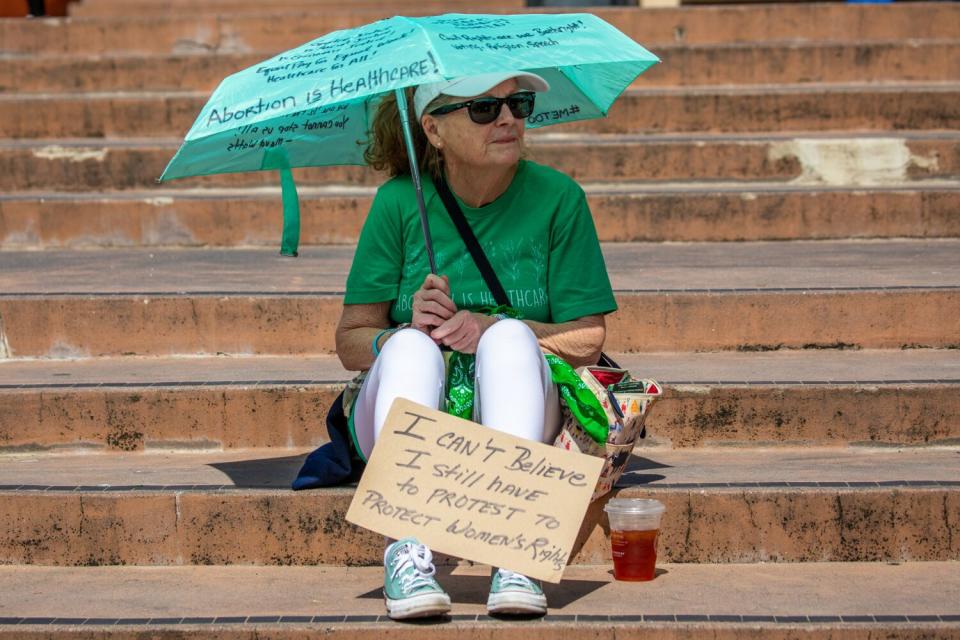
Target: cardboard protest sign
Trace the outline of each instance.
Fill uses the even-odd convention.
[[[439,552],[508,569],[550,582],[559,582],[603,465],[603,460],[511,436],[400,398],[394,402],[346,516],[350,522],[397,539],[412,536]]]

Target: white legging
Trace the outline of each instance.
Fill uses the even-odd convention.
[[[549,366],[532,331],[521,320],[505,319],[498,321],[485,331],[479,342],[476,355],[474,419],[485,426],[529,440],[552,442],[559,430],[561,416],[557,387],[552,382]],[[385,344],[363,383],[354,410],[354,425],[361,452],[368,459],[394,399],[402,397],[432,408],[441,408],[444,396],[445,364],[439,347],[425,334],[415,329],[404,329],[395,333]]]

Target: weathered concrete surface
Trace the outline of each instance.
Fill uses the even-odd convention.
[[[228,356],[210,357],[181,355],[172,357],[138,358],[133,357],[47,360],[43,359],[7,359],[0,361],[0,384],[5,390],[24,385],[53,388],[75,385],[108,387],[120,385],[146,388],[153,386],[180,387],[207,385],[259,386],[293,384],[334,384],[347,382],[354,374],[345,370],[335,355],[315,356]],[[893,366],[901,372],[894,376],[900,379],[922,379],[943,368],[952,369],[953,351],[914,350],[910,352],[842,352],[853,355],[874,354],[867,361],[871,363],[888,361],[888,365],[907,360],[906,368]],[[960,365],[960,351],[954,354]]]
[[[0,235],[5,245],[35,248],[46,246],[184,246],[217,245],[224,246],[269,244],[276,245],[279,241],[279,193],[236,192],[231,196],[223,194],[203,194],[198,198],[167,192],[140,192],[132,199],[114,194],[68,194],[64,197],[31,197],[0,200]],[[336,195],[302,193],[302,244],[355,243],[372,198],[372,193],[345,194],[341,191]]]
[[[22,564],[89,565],[114,564],[252,564],[285,565],[292,564],[373,565],[382,563],[383,536],[358,528],[343,519],[354,493],[346,488],[303,492],[245,489],[215,491],[171,489],[154,491],[126,490],[0,491],[0,563]],[[666,504],[659,549],[664,562],[743,563],[774,561],[936,561],[960,559],[960,538],[957,534],[960,488],[885,487],[868,489],[794,488],[658,488],[646,485],[621,489],[616,495],[655,498]],[[600,499],[588,511],[574,558],[575,563],[598,564],[610,559],[609,534]]]
[[[553,614],[576,615],[851,615],[934,615],[955,610],[955,598],[960,597],[956,563],[873,564],[856,566],[828,563],[797,565],[683,565],[663,563],[661,575],[649,583],[616,582],[610,575],[609,563],[593,566],[570,566],[560,585],[544,585]],[[129,618],[280,615],[384,615],[383,604],[379,594],[383,575],[375,568],[299,567],[108,567],[77,569],[44,567],[7,567],[0,569],[0,582],[4,587],[0,602],[0,611],[20,617],[116,617]],[[490,570],[482,565],[440,569],[439,580],[454,600],[453,614],[484,614]],[[457,624],[424,627],[396,624],[390,628],[390,638],[408,629],[430,634]],[[526,622],[524,637],[542,638],[546,625]],[[496,627],[516,627],[516,623],[491,621],[481,626],[490,634]],[[76,594],[65,601],[54,596],[63,585]],[[577,625],[585,635],[594,628],[585,619]],[[121,601],[113,597],[117,585],[123,585],[125,596]],[[636,626],[657,633],[650,622]],[[617,637],[630,628],[617,623]],[[943,586],[930,591],[931,581]],[[725,627],[719,624],[716,629],[722,635]]]
[[[179,354],[330,353],[333,347],[333,332],[342,307],[341,298],[334,296],[298,296],[251,295],[240,296],[171,297],[167,296],[81,297],[74,298],[48,297],[0,300],[0,315],[3,319],[8,355],[44,355],[57,357]]]
[[[668,391],[647,422],[652,441],[667,443],[674,447],[690,447],[721,444],[736,446],[744,442],[795,443],[864,443],[885,445],[956,442],[960,432],[954,425],[958,416],[954,406],[955,386],[873,385],[854,386],[754,387],[698,387],[679,385]]]
[[[864,7],[839,4],[792,3],[781,6],[735,6],[689,7],[643,11],[627,8],[591,7],[592,11],[643,44],[652,47],[674,43],[699,44],[757,43],[763,41],[819,41],[828,42],[895,41],[907,39],[951,39],[960,37],[955,4],[918,2],[878,7]],[[271,14],[269,22],[257,15],[213,16],[177,15],[31,21],[5,21],[0,24],[0,37],[6,51],[20,53],[103,53],[136,52],[140,53],[237,52],[250,51],[277,52],[296,46],[329,31],[356,26],[391,15],[380,10],[368,11],[351,7],[349,11],[332,10]],[[421,12],[434,13],[426,5]],[[411,8],[407,15],[418,13]]]
[[[801,138],[786,140],[771,145],[768,160],[772,162],[787,161],[799,164],[801,171],[800,175],[792,180],[792,184],[816,184],[881,186],[902,181],[909,178],[936,177],[955,175],[958,165],[950,158],[956,154],[951,149],[920,144],[914,152],[905,140],[894,138],[866,138],[850,137],[845,139]]]
[[[911,345],[937,347],[955,345],[956,328],[954,305],[960,305],[960,291],[940,290],[906,292],[865,290],[861,292],[835,292],[813,291],[780,294],[668,293],[620,295],[618,299],[619,311],[607,321],[607,344],[616,351],[667,350],[761,350],[771,348],[828,348],[854,345],[861,348],[900,348]]]
[[[753,183],[618,185],[585,185],[601,241],[722,241],[894,237],[960,237],[960,184],[954,181],[944,184],[908,185],[847,189]],[[280,189],[238,189],[141,191],[123,194],[27,193],[0,197],[0,248],[109,247],[278,246]],[[301,188],[302,246],[355,243],[373,194],[368,190],[351,191]]]
[[[871,82],[884,81],[939,82],[955,80],[960,61],[960,40],[911,40],[911,42],[872,42],[856,43],[788,42],[723,45],[662,45],[653,48],[663,62],[644,73],[635,83],[635,87],[824,82]],[[130,91],[145,90],[194,90],[211,92],[227,75],[259,63],[271,56],[274,52],[252,51],[216,54],[186,53],[173,55],[51,56],[8,60],[0,65],[0,92]]]
[[[898,137],[857,136],[853,137],[727,136],[699,136],[529,135],[529,158],[562,171],[579,181],[604,183],[626,181],[687,181],[745,180],[845,186],[906,185],[915,180],[950,180],[960,177],[960,136],[953,134],[913,133]],[[156,181],[180,143],[172,140],[85,140],[0,141],[0,184],[9,192],[26,190],[75,191],[157,188]],[[298,185],[380,185],[385,176],[366,167],[338,166],[303,169],[296,173]],[[277,186],[277,176],[271,172],[250,172],[181,179],[170,185],[180,189],[214,187]]]
[[[481,618],[480,622],[457,620],[439,625],[435,622],[409,625],[398,625],[381,616],[384,622],[336,624],[322,622],[309,625],[299,624],[263,623],[203,626],[184,624],[175,626],[151,625],[150,638],[160,640],[180,640],[198,638],[213,640],[306,640],[315,638],[321,631],[325,638],[353,640],[384,634],[395,640],[422,640],[426,637],[438,640],[581,640],[586,638],[598,640],[731,640],[745,638],[780,640],[874,640],[880,632],[884,637],[906,640],[956,640],[960,635],[953,622],[910,624],[887,622],[880,624],[815,624],[805,628],[796,624],[759,624],[755,622],[744,624],[721,624],[689,622],[611,623],[587,617],[584,622],[560,621],[509,621]],[[137,627],[112,626],[84,627],[72,627],[15,627],[16,631],[0,630],[0,636],[28,640],[58,640],[65,637],[86,640],[142,640],[144,632]],[[422,629],[423,624],[438,625],[426,630]]]
[[[320,445],[328,440],[325,422],[326,413],[343,387],[339,384],[289,385],[267,383],[262,385],[216,386],[186,385],[174,388],[94,389],[77,390],[57,389],[26,391],[0,390],[0,450],[31,450],[51,448],[133,450],[159,448],[196,449],[247,447],[251,446],[284,448]],[[921,428],[917,430],[928,436],[929,430]]]
[[[904,126],[943,130],[957,129],[954,89],[894,86],[825,88],[814,83],[953,80],[958,32],[955,6],[849,8],[839,4],[693,11],[620,11],[642,43],[680,44],[653,48],[669,61],[638,84],[652,93],[603,125],[622,131],[670,131],[676,139],[646,140],[613,156],[594,140],[544,145],[544,161],[581,155],[581,180],[605,180],[607,185],[591,185],[605,240],[960,235],[955,182],[934,186],[928,179],[956,178],[955,149],[940,139],[906,141],[888,132]],[[841,601],[831,589],[895,614],[897,603],[932,603],[931,592],[956,600],[957,488],[944,485],[874,487],[654,488],[672,478],[761,481],[767,471],[817,481],[846,477],[915,480],[956,477],[955,450],[777,452],[776,455],[741,450],[745,442],[919,442],[957,438],[956,384],[680,385],[671,389],[650,420],[657,442],[687,449],[644,449],[626,480],[632,492],[659,495],[669,504],[671,528],[664,536],[663,556],[684,561],[950,558],[949,571],[861,574],[865,566],[832,567],[785,587],[790,575],[700,575],[666,596],[665,603],[703,603],[705,587],[724,605],[748,583],[742,601],[764,608],[771,599],[796,604],[799,592],[824,598],[811,604],[812,615]],[[0,538],[14,541],[12,557],[56,563],[379,562],[380,537],[350,530],[341,519],[350,492],[295,495],[248,485],[281,486],[270,462],[236,458],[229,452],[200,470],[184,467],[184,456],[126,469],[130,483],[233,473],[245,489],[4,493],[0,496]],[[30,177],[0,167],[0,190],[44,189],[0,202],[0,237],[4,247],[54,244],[273,244],[278,223],[276,191],[229,193],[247,179],[207,182],[227,186],[219,195],[143,192],[124,197],[57,195],[47,203],[51,189],[139,188],[162,159],[162,148],[146,153],[136,144],[30,140],[2,157]],[[0,423],[14,425],[28,439],[112,448],[272,446],[289,474],[315,438],[336,385],[289,380],[257,385],[4,391]],[[0,51],[0,84],[22,84],[29,70],[32,90],[83,90],[93,85],[67,83],[71,72],[116,83],[98,89],[138,86],[129,68],[153,79],[144,87],[205,88],[224,60],[247,61],[373,14],[276,14],[268,19],[140,18],[1,24],[0,46],[71,53],[103,46],[177,53],[174,62],[111,56],[102,60],[28,62]],[[739,349],[775,349],[789,317],[812,346],[846,346],[844,331],[880,344],[891,337],[924,345],[932,325],[947,335],[960,335],[953,292],[915,292],[871,307],[873,291],[844,297],[828,311],[813,309],[822,297],[673,298],[669,314],[639,297],[624,300],[626,313],[664,315],[674,335],[691,331],[690,317],[708,317],[691,329],[707,345],[721,332]],[[328,633],[348,637],[384,633],[422,640],[425,631],[459,637],[960,637],[957,624],[738,625],[577,623],[496,626],[338,628]],[[275,296],[242,295],[207,306],[197,295],[170,304],[188,346],[236,349],[246,330],[268,335],[255,349],[282,351],[337,316],[336,303],[318,295],[293,303]],[[0,117],[16,135],[34,135],[22,108],[56,123],[35,128],[38,137],[85,133],[181,136],[202,101],[105,96],[92,106],[58,103],[56,98],[0,102]],[[139,323],[132,296],[116,308],[86,299],[88,317],[74,317],[80,296],[28,320],[80,325],[80,335],[39,347],[44,356],[84,354],[88,344],[119,342],[127,324],[151,353],[159,345],[184,349],[169,332],[175,328]],[[304,202],[309,234],[318,243],[355,241],[370,193],[316,191]],[[343,612],[343,600],[367,595],[362,605],[379,609],[378,570],[371,570],[368,586],[354,574],[268,581],[230,576],[243,592],[272,597],[291,592],[290,583],[327,589]],[[131,605],[131,593],[168,615],[153,593],[135,591],[135,580],[80,572],[27,597],[48,604],[74,602],[90,583],[110,584],[95,602]],[[59,456],[42,460],[25,454],[0,460],[0,474],[42,480],[83,465],[76,478],[91,482],[123,457]],[[197,576],[170,578],[168,592],[202,606],[204,594],[190,600],[188,589],[206,587],[229,607],[249,601],[232,595],[234,585]],[[902,254],[903,265],[870,273],[885,286],[908,266],[924,279],[941,270],[942,281],[952,289],[956,264]],[[781,127],[802,133],[777,139],[715,140],[695,154],[696,135],[739,126],[779,131]],[[774,189],[613,184],[614,181],[699,179],[778,180]],[[657,83],[796,82],[814,85],[738,91],[654,89]],[[885,44],[765,47],[758,40],[806,37],[812,23],[819,38],[888,40]],[[624,289],[662,289],[661,283],[682,280],[684,268],[629,271]],[[577,562],[608,561],[608,540],[594,513]],[[701,271],[741,278],[743,256],[733,249],[723,262],[697,255]],[[656,599],[608,592],[604,608],[583,608],[582,613],[623,612],[623,602],[644,609]],[[306,183],[370,184],[365,173],[306,173]],[[0,309],[0,358],[14,350],[7,339],[8,319],[19,333],[28,324]],[[46,272],[61,284],[97,278],[90,266]],[[323,628],[253,628],[258,637],[307,636]],[[482,611],[485,577],[474,581],[468,604]],[[168,281],[163,266],[139,279],[141,289]],[[184,636],[170,626],[135,630],[140,636]],[[883,362],[861,360],[858,370],[882,379]],[[839,334],[803,333],[818,322],[837,323]],[[748,46],[687,47],[686,42],[728,40]],[[577,600],[603,591],[579,584],[564,614]],[[824,128],[840,132],[833,140],[814,139],[803,131]],[[759,287],[795,278],[769,269]],[[870,317],[885,316],[906,329],[877,326]],[[640,332],[644,323],[631,321],[611,330]],[[238,631],[207,628],[196,635],[227,636]],[[307,349],[329,349],[328,334]],[[311,272],[312,286],[332,278]],[[855,276],[841,260],[834,272]],[[880,136],[845,132],[873,128]]]
[[[762,350],[782,348],[954,348],[960,331],[960,289],[943,289],[835,291],[824,290],[770,291],[620,293],[617,298],[619,311],[607,319],[607,348],[613,351],[669,351]],[[213,354],[321,354],[334,352],[333,334],[342,304],[340,296],[317,294],[292,295],[196,294],[179,296],[143,294],[4,297],[0,299],[6,357],[95,357],[129,355]]]
[[[756,290],[919,287],[952,287],[960,282],[960,239],[922,240],[846,241],[724,243],[609,243],[601,245],[613,289],[620,292],[641,291],[680,292],[691,290]],[[294,261],[267,249],[181,249],[165,250],[119,249],[95,251],[7,251],[0,253],[0,289],[6,296],[46,294],[186,294],[219,293],[234,295],[249,293],[296,294],[342,293],[355,249],[351,246],[313,248]]]
[[[909,129],[952,130],[960,120],[960,89],[953,83],[931,84],[890,84],[834,85],[815,84],[737,88],[711,88],[629,89],[619,98],[606,118],[580,121],[556,126],[557,131],[609,133],[820,131],[883,131]],[[16,138],[175,136],[186,134],[209,95],[204,92],[157,92],[125,93],[29,94],[0,94],[0,137]]]
[[[960,294],[952,285],[958,280],[955,241],[915,241],[721,245],[606,245],[614,288],[619,290],[620,311],[609,318],[607,348],[614,351],[746,349],[759,350],[808,346],[882,348],[955,346],[960,330]],[[6,357],[72,357],[118,355],[330,353],[341,302],[339,295],[353,249],[346,247],[318,251],[291,262],[256,250],[219,251],[4,253],[3,286],[8,295],[0,300],[4,349]]]
[[[228,449],[253,446],[285,448],[317,445],[326,441],[325,414],[342,385],[352,374],[343,370],[334,356],[253,357],[104,358],[73,360],[7,360],[0,363],[0,451],[81,450]],[[619,363],[640,375],[654,378],[667,385],[667,393],[648,418],[649,442],[681,448],[724,445],[806,443],[833,446],[855,443],[915,445],[952,442],[960,437],[960,397],[955,393],[960,375],[960,353],[956,350],[914,350],[900,351],[813,350],[760,352],[612,354]]]
[[[666,485],[705,483],[713,485],[771,483],[807,484],[830,483],[845,487],[845,483],[871,484],[888,481],[900,483],[960,482],[960,444],[938,447],[906,447],[756,446],[744,440],[741,447],[707,447],[695,449],[667,449],[642,442],[635,448],[619,486],[654,489]],[[0,454],[0,485],[6,489],[23,485],[36,487],[37,492],[46,487],[128,488],[200,488],[287,489],[311,448],[248,448],[219,451],[156,451],[140,453],[93,452]]]
[[[939,381],[944,384],[960,379],[960,350],[950,349],[866,350],[813,349],[730,352],[681,352],[611,353],[612,357],[624,367],[668,384],[703,385],[735,385],[777,382],[781,384],[853,383],[870,384],[906,384],[912,381]],[[24,386],[55,388],[76,385],[114,387],[119,384],[136,387],[163,386],[219,385],[320,384],[347,382],[354,374],[345,370],[335,356],[296,356],[207,357],[177,356],[169,358],[10,359],[0,361],[0,384],[5,388]]]
[[[80,17],[112,17],[125,8],[135,7],[138,16],[164,16],[171,12],[194,11],[200,15],[238,15],[249,14],[262,15],[272,12],[302,12],[306,11],[343,10],[345,4],[334,0],[274,0],[267,11],[263,4],[248,0],[213,0],[197,5],[189,0],[134,0],[130,3],[96,0],[72,6],[69,15]],[[469,12],[476,7],[468,0],[351,0],[352,8],[361,11],[371,9],[379,11],[386,15],[405,14],[411,11],[430,11],[434,13],[451,12]],[[489,9],[494,10],[514,12],[524,9],[526,4],[524,0],[491,0]]]
[[[718,46],[704,45],[663,45],[655,48],[655,53],[664,61],[642,74],[635,86],[758,84],[773,84],[814,82],[953,81],[957,79],[956,69],[960,66],[960,43],[951,40],[937,41],[921,41],[911,40],[910,44],[899,42],[816,43],[811,42],[723,44]],[[923,60],[908,62],[914,55],[925,56]]]
[[[954,94],[953,84],[938,85],[823,85],[813,84],[767,86],[727,89],[695,88],[629,90],[618,100],[607,118],[559,125],[565,131],[609,133],[627,132],[632,133],[687,132],[827,131],[924,129],[943,130],[954,128],[960,119],[960,103]]]
[[[11,389],[0,391],[0,451],[86,450],[214,449],[258,446],[283,448],[321,445],[327,439],[324,416],[342,387],[338,384],[302,384],[278,382],[247,386],[191,384],[173,388]],[[960,437],[960,403],[957,384],[852,384],[785,386],[775,384],[742,386],[729,384],[671,385],[647,421],[650,442],[680,448],[722,444],[736,446],[747,443],[844,445],[848,444],[919,445],[957,442]]]
[[[322,622],[315,624],[262,623],[203,626],[184,624],[175,626],[151,625],[148,637],[158,640],[180,640],[198,638],[212,640],[310,640],[322,632],[325,638],[355,640],[385,634],[396,640],[423,640],[426,636],[432,640],[597,640],[732,640],[746,638],[778,640],[874,640],[880,632],[884,637],[906,640],[956,640],[960,635],[953,622],[910,624],[887,622],[880,624],[815,624],[808,627],[788,623],[778,624],[769,623],[723,624],[688,622],[611,623],[587,617],[583,622],[559,621],[526,621],[514,622],[480,617],[480,623],[458,620],[437,625],[424,631],[423,624],[403,625],[389,622],[382,616],[384,622],[336,624]],[[144,632],[138,627],[84,625],[79,627],[13,627],[16,631],[0,629],[0,636],[26,640],[59,640],[64,637],[84,640],[142,640]]]

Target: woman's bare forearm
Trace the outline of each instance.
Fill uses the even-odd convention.
[[[352,371],[360,371],[370,369],[375,359],[372,348],[373,339],[389,325],[389,302],[357,305],[345,305],[335,334],[337,354],[345,368]],[[379,340],[379,346],[382,347],[389,335],[386,335]]]
[[[542,349],[558,356],[574,367],[596,364],[602,349],[605,338],[605,320],[603,315],[597,314],[566,322],[553,324],[527,320],[523,321],[533,330]]]
[[[344,368],[351,371],[364,371],[371,367],[375,359],[372,349],[372,340],[384,329],[380,328],[359,327],[337,334],[337,353]],[[380,343],[381,348],[385,341],[382,337]]]

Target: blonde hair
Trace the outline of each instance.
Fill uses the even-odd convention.
[[[380,101],[373,119],[368,145],[364,153],[364,160],[376,170],[388,172],[390,176],[409,174],[410,170],[408,155],[395,94],[391,92]],[[414,88],[406,89],[408,109],[414,148],[421,174],[428,173],[436,180],[440,177],[442,169],[442,160],[439,150],[430,143],[413,111],[413,98]]]

